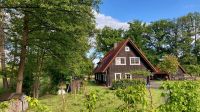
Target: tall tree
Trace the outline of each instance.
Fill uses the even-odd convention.
[[[193,29],[191,25],[192,25],[192,23],[190,17],[186,16],[182,16],[184,17],[181,17],[177,19],[177,23],[179,28],[179,34],[180,32],[178,47],[179,45],[179,58],[181,63],[184,64],[192,64],[196,63],[196,57],[191,53],[192,51],[192,41],[193,43],[192,35],[193,35],[192,33]]]
[[[174,23],[172,21],[168,20],[160,20],[158,21],[152,22],[148,27],[148,36],[147,34],[149,41],[148,46],[152,51],[155,57],[152,60],[153,63],[156,64],[158,63],[160,58],[166,54],[170,54],[169,50],[171,46],[170,47],[170,43],[169,39],[173,38],[171,36],[172,29],[173,31]]]
[[[87,47],[86,42],[87,44],[87,38],[94,28],[94,18],[92,10],[98,6],[99,0],[88,0],[84,1],[74,0],[75,1],[68,0],[52,1],[54,0],[48,1],[42,1],[34,0],[36,1],[16,0],[6,0],[8,1],[3,1],[3,5],[1,5],[1,8],[5,8],[10,15],[13,15],[10,20],[12,25],[14,25],[20,29],[15,30],[16,33],[21,36],[20,41],[21,41],[20,46],[21,50],[20,51],[20,59],[17,77],[17,83],[16,92],[21,93],[22,91],[23,77],[25,66],[27,62],[27,56],[29,53],[30,49],[35,49],[35,46],[46,50],[52,57],[52,59],[57,59],[62,60],[65,64],[71,59],[70,56],[76,56],[71,54],[78,54],[74,52],[78,45],[86,45],[80,49],[76,49],[85,52]],[[69,64],[73,62],[67,63]],[[83,56],[83,54],[80,55]]]
[[[147,49],[146,45],[148,40],[146,39],[147,31],[147,27],[146,23],[141,22],[141,21],[136,20],[132,22],[129,22],[129,28],[125,33],[125,37],[128,38],[128,37],[132,39],[138,46],[140,48],[143,50]]]
[[[114,45],[114,43],[117,43],[123,39],[124,35],[124,31],[121,29],[113,29],[109,27],[105,27],[102,29],[98,31],[100,32],[98,32],[96,37],[97,45],[97,50],[98,52],[102,52],[104,54],[108,52]]]
[[[4,18],[4,14],[3,10],[0,10],[0,51],[1,63],[1,67],[3,79],[3,85],[4,89],[7,89],[8,87],[8,83],[6,71],[5,54],[5,48],[4,50],[5,44],[5,40],[4,27],[4,23],[5,19]]]

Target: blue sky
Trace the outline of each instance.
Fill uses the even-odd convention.
[[[195,12],[200,12],[200,0],[102,0],[103,3],[100,6],[100,13],[105,15],[106,16],[110,16],[115,19],[121,22],[127,22],[131,21],[135,19],[141,20],[145,22],[150,22],[161,19],[171,19],[179,17],[188,14],[186,13],[197,11]]]
[[[121,28],[127,30],[129,27],[128,22],[132,21],[133,20],[142,20],[140,21],[151,23],[149,22],[155,21],[161,19],[171,19],[186,15],[190,12],[200,12],[200,0],[102,0],[103,4],[100,5],[100,13],[98,13],[94,12],[96,19],[97,28],[102,28],[106,26],[113,27],[111,28],[117,29]],[[96,59],[95,61],[94,59],[94,63],[98,62],[99,59]],[[90,52],[91,52],[95,51],[92,48]]]

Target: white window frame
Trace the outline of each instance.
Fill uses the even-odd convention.
[[[125,78],[128,79],[127,76],[128,75],[130,75],[130,80],[132,80],[132,75],[129,73],[125,73]]]
[[[130,64],[131,65],[140,65],[140,57],[131,57],[129,58]],[[139,58],[139,63],[135,64],[131,63],[131,59],[137,59],[135,58]]]
[[[125,51],[130,51],[130,47],[129,46],[125,46]]]
[[[115,65],[126,65],[126,57],[116,57],[115,60]],[[125,63],[123,64],[121,64],[121,60],[120,61],[120,63],[117,62],[118,59],[121,59],[122,58],[124,58]]]
[[[120,81],[121,79],[121,73],[115,73],[115,82],[117,79],[117,75],[120,75]]]

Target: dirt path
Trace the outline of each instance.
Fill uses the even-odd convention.
[[[157,89],[161,86],[162,82],[163,81],[155,81],[151,80],[150,85],[151,88],[153,88]]]

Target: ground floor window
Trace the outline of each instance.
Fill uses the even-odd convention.
[[[125,78],[128,79],[132,79],[132,77],[129,73],[125,73]]]
[[[120,80],[121,78],[121,73],[115,73],[115,80]]]
[[[98,80],[100,80],[100,74],[98,74]]]
[[[106,75],[103,75],[103,81],[107,82],[106,81]]]

